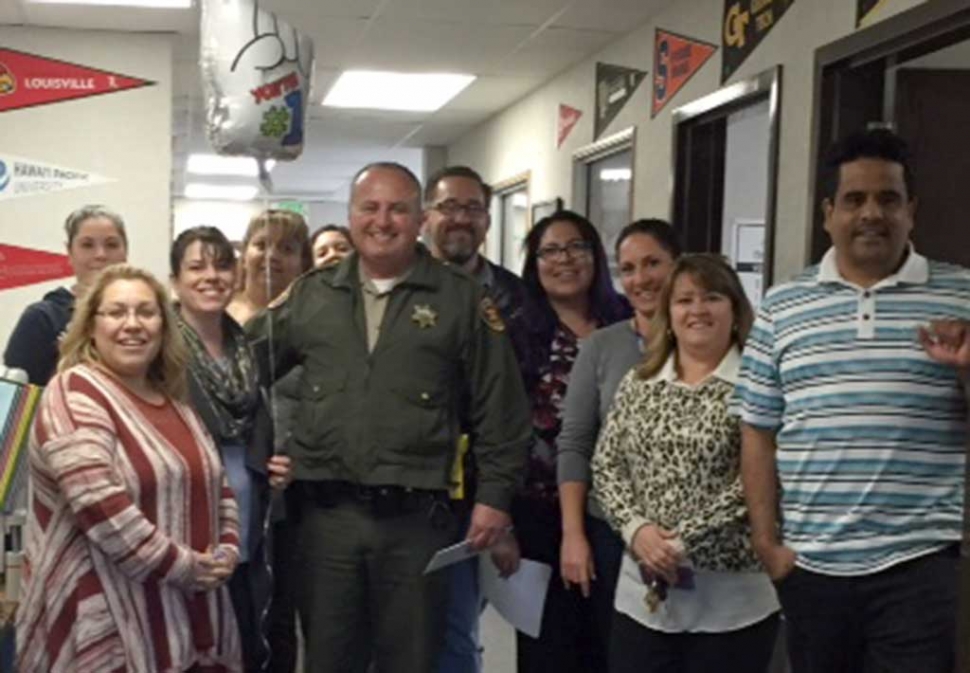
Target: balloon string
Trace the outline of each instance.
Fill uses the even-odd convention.
[[[267,673],[272,659],[272,647],[268,637],[269,617],[272,608],[275,591],[275,579],[271,557],[269,552],[272,547],[265,544],[270,538],[272,530],[273,507],[276,499],[271,487],[262,527],[263,541],[263,564],[269,580],[268,589],[268,598],[259,617],[259,637],[265,654],[261,668],[262,673]],[[277,455],[276,430],[280,427],[276,391],[276,375],[275,346],[272,320],[266,320],[269,355],[269,390],[270,412],[274,428],[272,454]],[[262,189],[262,212],[266,213],[270,208],[270,196],[274,190],[265,159],[258,159],[259,179]],[[271,248],[276,245],[270,238],[272,232],[266,231],[266,244],[264,256],[264,264],[265,296],[272,301],[271,264],[270,266]]]

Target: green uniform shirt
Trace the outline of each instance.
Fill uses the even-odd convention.
[[[470,427],[479,470],[477,501],[505,511],[524,474],[531,432],[530,409],[512,347],[496,310],[471,275],[437,261],[420,245],[411,271],[389,291],[376,345],[369,350],[363,296],[356,253],[336,266],[311,272],[296,282],[283,302],[251,321],[247,331],[257,340],[268,340],[276,378],[302,363],[298,410],[289,447],[297,480],[339,480],[368,485],[394,485],[426,489],[447,489],[461,426]],[[467,419],[459,418],[463,398],[469,400]]]

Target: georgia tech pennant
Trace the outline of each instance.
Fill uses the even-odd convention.
[[[633,94],[641,82],[646,76],[648,72],[626,67],[597,62],[596,67],[596,78],[594,130],[594,140],[599,137],[621,110]]]
[[[862,27],[870,24],[874,14],[881,6],[885,4],[885,0],[857,0],[856,27]]]
[[[722,28],[722,84],[728,80],[778,22],[795,0],[725,0]]]
[[[717,50],[716,45],[657,29],[655,35],[653,100],[651,117],[655,117],[687,82],[707,61]]]
[[[3,244],[0,244],[0,290],[10,289],[73,276],[74,272],[67,255]]]
[[[123,91],[156,84],[150,81],[55,59],[6,48],[0,48],[0,113],[8,111]]]
[[[558,109],[557,128],[557,149],[560,148],[579,120],[582,115],[582,111],[564,104],[560,104]]]

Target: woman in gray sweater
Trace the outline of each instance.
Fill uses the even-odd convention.
[[[582,342],[572,371],[564,405],[562,430],[558,440],[557,473],[563,528],[561,552],[561,574],[567,587],[575,585],[583,595],[591,598],[597,633],[592,635],[606,647],[613,613],[613,598],[623,550],[622,540],[607,524],[597,503],[590,496],[590,463],[600,428],[604,422],[619,382],[643,357],[642,343],[648,342],[650,325],[664,283],[681,249],[672,226],[663,220],[645,219],[628,224],[618,235],[616,253],[623,290],[634,309],[634,317],[598,330]]]

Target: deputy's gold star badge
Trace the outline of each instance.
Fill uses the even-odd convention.
[[[436,325],[438,315],[434,309],[429,305],[415,305],[411,318],[411,320],[417,324],[421,329],[429,328]]]

